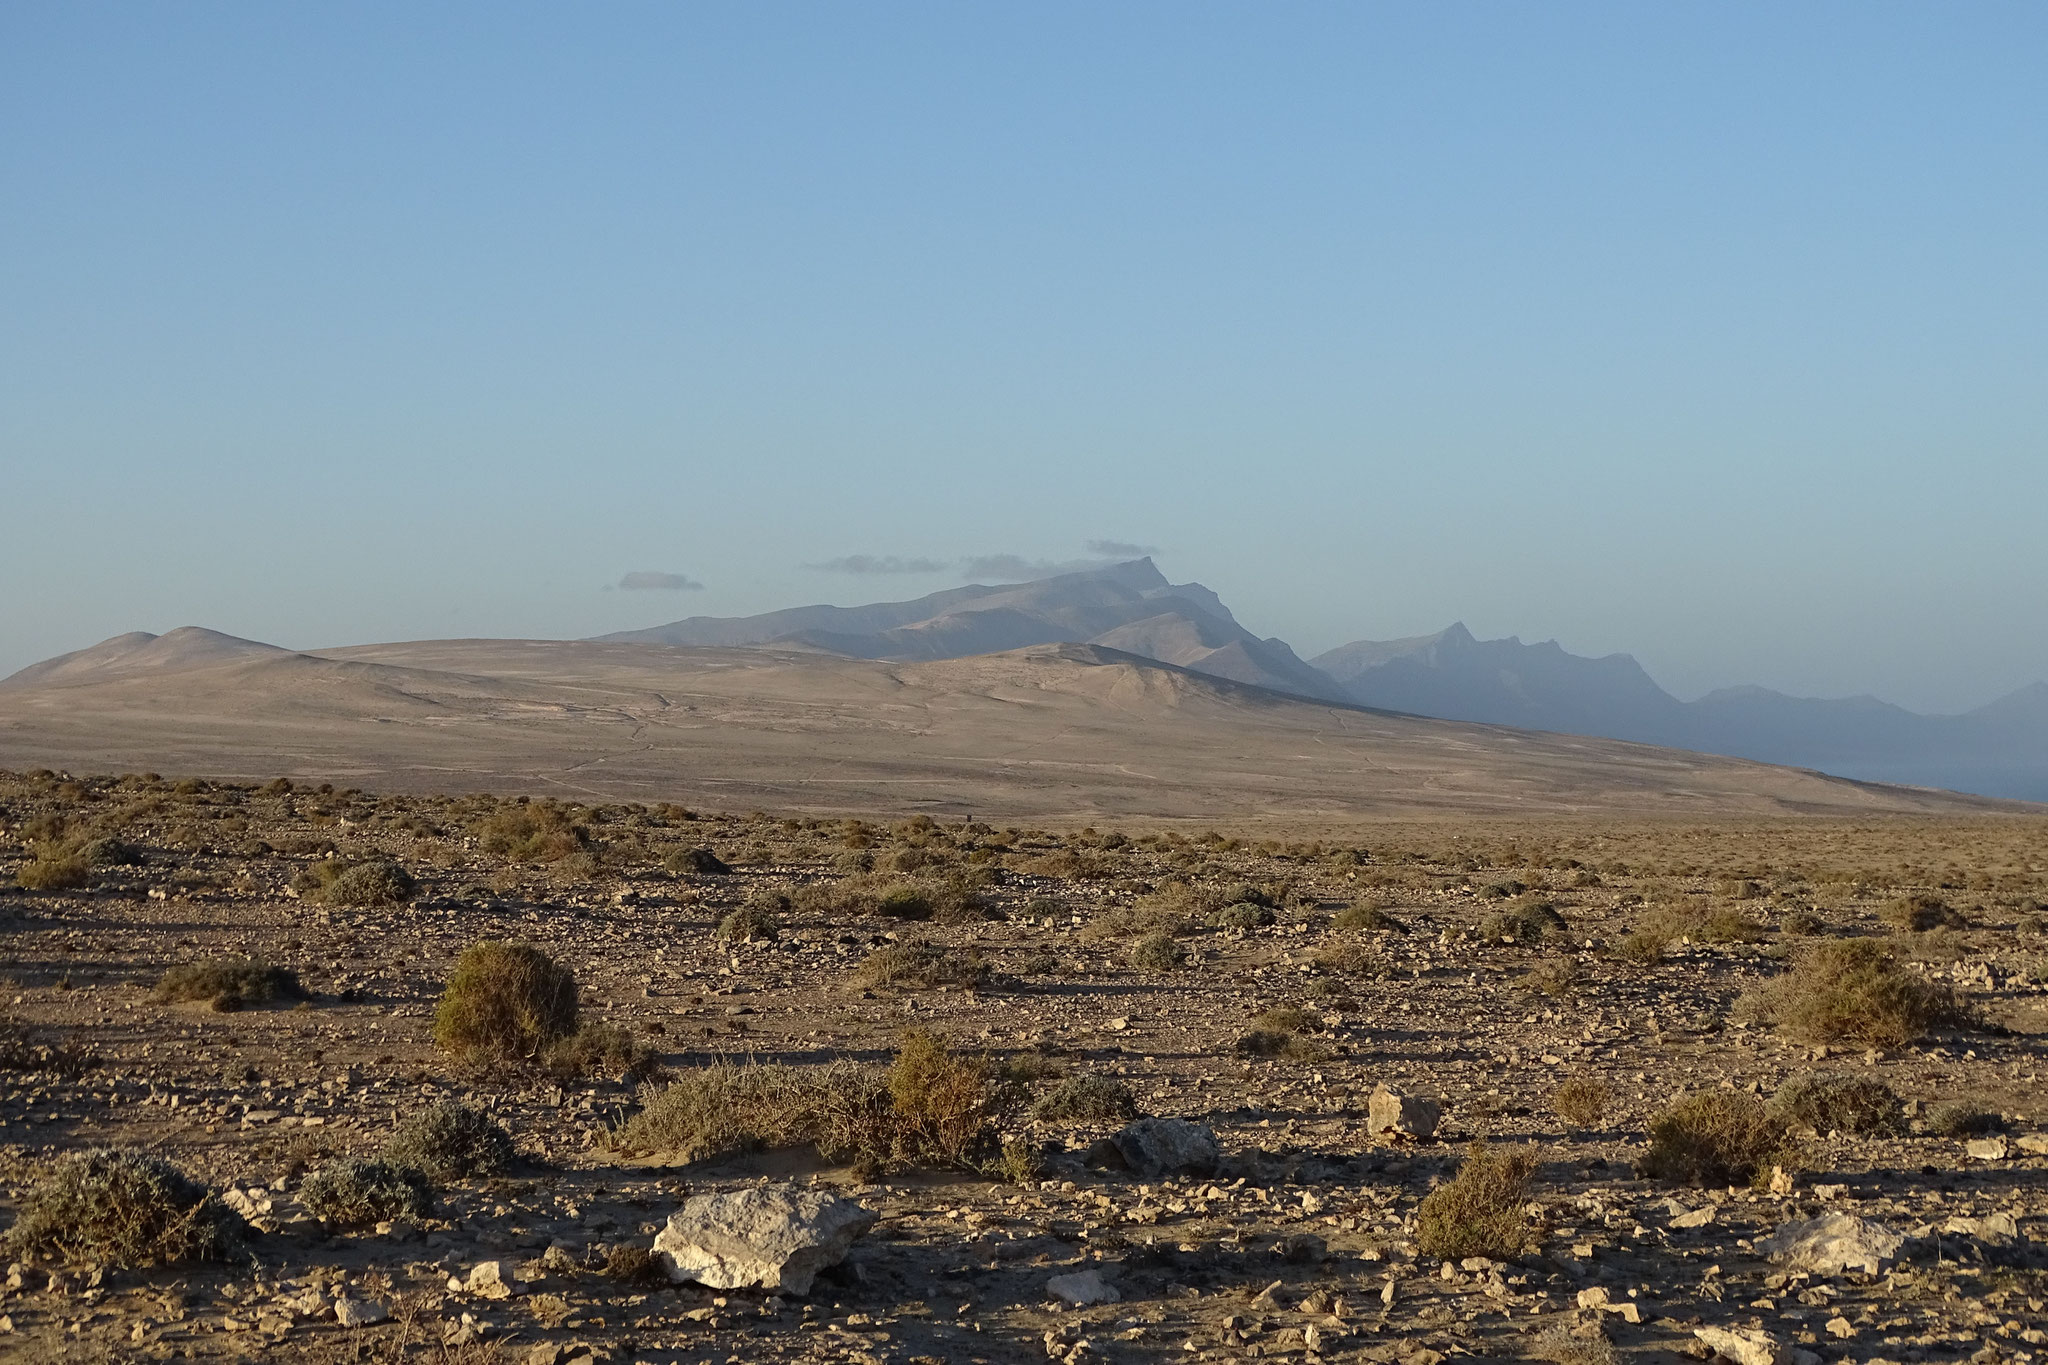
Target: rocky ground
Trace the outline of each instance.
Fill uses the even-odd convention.
[[[213,1189],[252,1224],[229,1261],[136,1268],[18,1254],[0,1291],[0,1356],[36,1360],[892,1361],[1635,1359],[2048,1360],[2048,1094],[2041,1077],[2048,1026],[2048,822],[2036,818],[1628,826],[1577,821],[1368,826],[1251,843],[1199,828],[1017,831],[923,820],[856,822],[713,815],[660,806],[532,807],[491,800],[37,774],[0,776],[0,1170],[7,1223],[55,1157],[89,1146],[146,1147]],[[629,1029],[677,1077],[722,1059],[887,1062],[907,1026],[924,1026],[1001,1067],[1011,1163],[869,1171],[786,1148],[685,1163],[615,1137],[650,1093],[621,1076],[456,1062],[433,1045],[434,1006],[462,949],[491,938],[529,940],[575,973],[586,1014]],[[620,1277],[614,1247],[648,1246],[687,1198],[766,1185],[849,1197],[877,1218],[802,1296]],[[1807,1131],[1757,1182],[1701,1188],[1639,1177],[1649,1123],[1678,1096],[1731,1089],[1767,1097],[1811,1069],[1883,1081],[1899,1101],[1890,1132]],[[1883,1047],[1821,1044],[1741,1019],[1735,1001],[1811,941],[1880,938],[1917,978],[1954,987],[1978,1021]],[[442,1185],[431,1216],[341,1232],[298,1202],[305,1176],[341,1154],[371,1154],[404,1117],[445,1096],[483,1108],[514,1136],[524,1164],[512,1176]],[[1478,1140],[1536,1153],[1524,1248],[1513,1257],[1432,1257],[1418,1239],[1418,1208]],[[1221,1157],[1207,1168],[1152,1174],[1109,1142],[1125,1123],[1034,1118],[1031,1102],[1076,1075],[1121,1081],[1142,1115],[1185,1120],[1214,1134]],[[167,969],[240,954],[296,971],[312,998],[225,1012],[152,994]],[[331,857],[395,859],[418,883],[408,904],[334,905],[305,889],[307,869]],[[914,942],[986,968],[975,985],[883,986],[855,975],[871,953]],[[1810,1218],[1848,1213],[1871,1262],[1831,1268],[1785,1243]],[[1372,1130],[1379,1087],[1442,1104],[1427,1135]],[[1604,1110],[1566,1120],[1552,1098],[1576,1077],[1605,1085]],[[29,890],[16,877],[67,856],[88,864],[78,886]],[[877,912],[878,897],[921,887],[940,915],[921,923]],[[747,903],[773,921],[773,938],[720,938],[718,926]],[[1540,904],[1562,921],[1539,932],[1482,920]],[[693,871],[679,855],[701,847],[731,870]],[[1163,960],[1139,947],[1164,924],[1177,931]]]

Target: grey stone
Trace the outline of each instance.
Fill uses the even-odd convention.
[[[1109,1139],[1133,1174],[1148,1178],[1182,1174],[1206,1174],[1214,1171],[1221,1160],[1221,1149],[1212,1130],[1180,1119],[1164,1118],[1143,1118],[1125,1126]]]
[[[1784,1224],[1771,1236],[1755,1243],[1758,1250],[1793,1269],[1818,1274],[1840,1273],[1853,1270],[1876,1275],[1896,1260],[1906,1238],[1884,1226],[1844,1212]]]
[[[786,1184],[692,1197],[670,1218],[653,1243],[671,1282],[694,1281],[715,1288],[760,1287],[798,1296],[808,1293],[818,1272],[842,1261],[854,1240],[873,1226],[879,1216],[857,1202]]]

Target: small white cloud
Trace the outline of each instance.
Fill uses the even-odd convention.
[[[623,590],[694,591],[703,590],[705,584],[689,579],[686,575],[656,571],[633,571],[625,574],[616,586]]]

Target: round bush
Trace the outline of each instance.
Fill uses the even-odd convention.
[[[394,862],[376,860],[353,864],[340,871],[325,888],[322,899],[333,905],[356,907],[395,905],[411,901],[417,889],[415,880]]]
[[[1276,916],[1270,907],[1252,902],[1246,901],[1227,906],[1219,911],[1214,921],[1217,927],[1229,930],[1245,930],[1269,926],[1276,922]]]
[[[334,1227],[355,1228],[401,1218],[423,1218],[433,1210],[433,1190],[424,1172],[379,1160],[344,1158],[321,1168],[306,1179],[299,1191],[300,1202],[308,1211]]]
[[[415,1168],[441,1181],[500,1175],[512,1168],[516,1160],[513,1141],[504,1128],[479,1111],[456,1101],[444,1101],[414,1115],[402,1124],[383,1148],[382,1157],[394,1165]]]
[[[501,1057],[535,1057],[549,1044],[575,1031],[579,1017],[579,996],[573,976],[533,945],[514,941],[488,941],[470,946],[458,961],[435,1012],[434,1038],[438,1046],[458,1056],[476,1053]]]
[[[2,1242],[7,1256],[90,1260],[116,1266],[148,1266],[225,1259],[240,1243],[246,1224],[175,1167],[156,1156],[124,1149],[93,1149],[63,1158],[26,1196],[16,1222]]]

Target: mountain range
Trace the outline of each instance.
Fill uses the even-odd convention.
[[[1442,719],[1622,740],[1809,768],[1860,779],[2048,802],[2048,683],[2038,683],[1962,715],[1926,716],[1868,697],[1826,700],[1795,697],[1758,687],[1729,687],[1688,703],[1663,690],[1629,654],[1578,657],[1552,641],[1478,640],[1460,623],[1434,635],[1387,641],[1355,640],[1304,662],[1283,640],[1259,637],[1239,624],[1215,592],[1197,583],[1173,584],[1146,558],[1021,584],[960,587],[909,601],[854,607],[808,606],[743,618],[693,617],[655,628],[603,636],[601,640],[683,646],[777,646],[876,660],[938,660],[1058,643],[1088,643],[1296,696]]]

